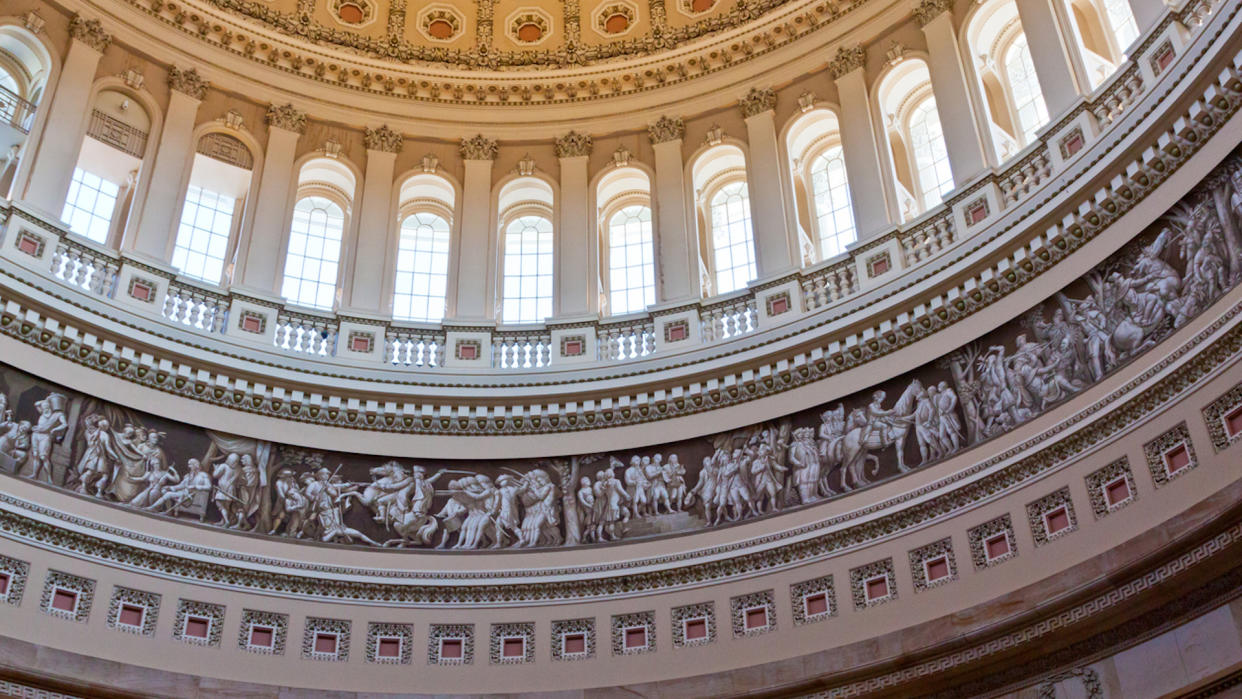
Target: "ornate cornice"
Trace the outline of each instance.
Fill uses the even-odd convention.
[[[864,67],[866,56],[865,50],[860,44],[849,48],[840,47],[828,66],[829,73],[834,80],[838,79],[855,70]]]
[[[465,160],[483,160],[490,161],[495,160],[498,154],[498,141],[480,134],[467,139],[463,139],[459,147],[460,156]]]
[[[375,128],[367,127],[364,132],[364,143],[367,151],[378,151],[396,154],[402,152],[404,137],[401,133],[393,130],[386,125]]]
[[[70,34],[72,38],[89,46],[98,52],[103,53],[110,44],[112,39],[111,35],[103,29],[102,23],[96,19],[86,19],[79,14],[72,19],[69,26]]]
[[[743,118],[749,118],[765,112],[774,110],[776,105],[776,94],[772,88],[751,88],[745,96],[738,102]]]
[[[305,132],[307,121],[307,114],[290,104],[286,104],[282,106],[270,105],[266,113],[266,122],[269,126],[301,134]]]
[[[173,90],[187,95],[201,101],[205,96],[210,83],[200,76],[195,69],[182,70],[173,65],[169,70],[168,81],[169,87]]]
[[[952,0],[923,0],[914,8],[913,13],[915,18],[920,27],[924,27],[943,13],[951,11],[952,7]]]
[[[589,156],[593,148],[593,138],[589,135],[580,133],[572,131],[556,139],[555,146],[555,153],[557,158],[567,158]]]
[[[648,125],[648,134],[652,145],[681,139],[684,137],[685,129],[683,119],[678,117],[661,116],[657,121]]]

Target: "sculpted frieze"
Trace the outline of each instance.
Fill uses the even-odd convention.
[[[1016,428],[1094,385],[1189,322],[1242,280],[1242,158],[1236,153],[1148,229],[1079,279],[999,328],[915,370],[813,408],[740,429],[622,452],[507,460],[430,460],[408,455],[381,457],[305,448],[210,431],[109,403],[10,368],[0,372],[0,471],[154,514],[206,523],[251,534],[343,544],[466,550],[584,545],[665,535],[721,526],[823,502],[941,460]]]

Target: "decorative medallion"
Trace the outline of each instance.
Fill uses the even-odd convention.
[[[695,17],[703,15],[716,8],[719,0],[677,0],[676,6],[679,11],[686,16]]]
[[[1137,493],[1132,472],[1129,466],[1128,458],[1123,456],[1086,476],[1086,484],[1093,514],[1098,519],[1107,515],[1128,505],[1137,499]]]
[[[1078,528],[1069,487],[1065,486],[1046,496],[1027,504],[1026,508],[1029,526],[1036,546],[1041,546],[1074,532]]]
[[[551,625],[551,654],[554,661],[560,660],[569,661],[590,659],[594,657],[596,644],[595,633],[595,618],[583,618],[570,620],[554,620]]]
[[[116,586],[110,601],[106,622],[107,627],[142,636],[154,636],[161,599],[159,594]]]
[[[328,7],[330,13],[334,19],[343,24],[353,27],[360,27],[368,25],[376,19],[377,14],[375,4],[370,0],[329,0]]]
[[[827,575],[822,577],[790,585],[792,614],[795,626],[821,621],[837,615],[837,603],[833,575]]]
[[[1162,487],[1174,479],[1188,473],[1197,466],[1197,461],[1186,423],[1182,422],[1156,439],[1144,445],[1144,452],[1153,481],[1157,488]]]
[[[744,637],[764,634],[775,630],[777,626],[773,590],[766,590],[758,592],[732,597],[730,603],[732,633],[734,637]]]
[[[636,613],[611,616],[611,638],[613,655],[627,655],[648,653],[656,651],[654,611]]]
[[[431,4],[422,9],[419,13],[416,21],[419,32],[429,40],[437,42],[450,42],[458,38],[462,33],[465,23],[465,18],[454,6],[443,4]]]
[[[625,35],[630,32],[635,26],[638,14],[638,7],[629,1],[621,1],[606,4],[594,13],[594,20],[591,25],[598,34],[605,36],[613,37]]]
[[[179,599],[174,623],[173,634],[174,639],[187,643],[212,647],[219,647],[222,639],[225,609],[223,605],[183,599]]]
[[[919,592],[948,583],[958,578],[958,573],[951,538],[947,537],[909,552],[909,559],[915,592]]]
[[[898,597],[892,558],[888,558],[850,570],[851,596],[856,610],[861,610],[894,600]]]
[[[407,624],[370,622],[368,626],[368,630],[365,655],[368,663],[409,665],[412,661],[413,639],[413,625]]]
[[[306,619],[302,647],[302,657],[306,659],[337,662],[347,661],[350,647],[350,632],[351,622],[347,620],[310,617]]]
[[[515,43],[522,45],[531,46],[537,45],[543,42],[550,36],[553,20],[551,16],[541,8],[533,7],[525,7],[517,10],[508,17],[505,23],[507,36]]]
[[[671,610],[672,627],[671,632],[674,647],[678,648],[711,644],[717,638],[714,602],[708,601],[702,603],[676,607]]]
[[[1010,515],[1005,514],[1001,516],[970,529],[967,536],[970,547],[972,561],[976,569],[981,569],[995,565],[1017,556],[1016,543]]]
[[[489,645],[489,662],[494,665],[501,664],[521,664],[534,662],[534,640],[535,626],[534,622],[523,622],[519,623],[503,623],[491,625]]]

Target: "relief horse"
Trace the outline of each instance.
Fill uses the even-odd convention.
[[[872,452],[894,447],[899,471],[905,473],[908,469],[904,462],[904,451],[906,439],[912,428],[917,398],[922,389],[921,385],[916,379],[906,389],[888,414],[882,417],[868,416],[868,411],[859,407],[851,412],[846,431],[839,443],[840,461],[844,487],[856,488],[866,484],[879,473],[879,458]],[[872,466],[869,475],[865,467],[869,462]]]

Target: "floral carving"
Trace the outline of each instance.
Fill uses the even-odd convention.
[[[555,143],[555,153],[558,158],[564,158],[590,156],[593,146],[593,138],[589,135],[572,131],[567,134],[558,138]]]
[[[678,117],[661,116],[658,120],[648,126],[648,132],[650,140],[653,144],[657,144],[681,139],[684,137],[685,127],[682,118]]]
[[[840,47],[828,66],[828,70],[833,79],[838,79],[852,71],[864,67],[866,54],[861,44],[849,48]]]
[[[173,65],[169,70],[168,83],[171,89],[199,100],[203,99],[209,86],[209,82],[200,76],[195,69],[182,70]]]
[[[367,150],[379,151],[396,154],[401,152],[404,138],[402,134],[391,129],[386,124],[377,128],[366,128],[364,134],[364,143]]]
[[[269,106],[266,115],[266,122],[269,126],[300,134],[305,132],[307,120],[307,113],[296,108],[291,104]]]
[[[70,34],[72,38],[84,43],[100,53],[104,52],[109,45],[112,39],[111,35],[104,30],[100,21],[96,19],[86,19],[77,14],[70,22]]]
[[[937,17],[946,12],[950,11],[952,5],[951,0],[923,0],[920,4],[915,7],[913,13],[918,24],[922,27],[928,24]]]
[[[739,105],[744,119],[766,112],[774,110],[776,105],[776,94],[772,88],[753,88],[740,100]]]
[[[480,134],[462,141],[459,148],[459,153],[464,160],[495,160],[498,153],[498,142],[494,139],[488,138]]]

